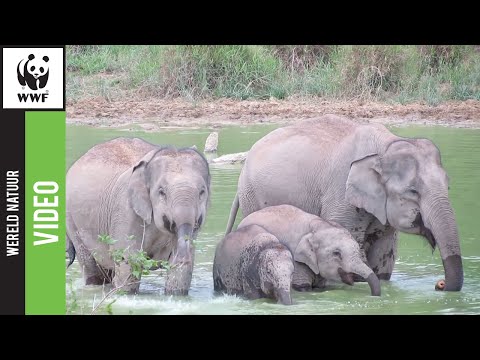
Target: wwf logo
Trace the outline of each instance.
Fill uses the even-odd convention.
[[[65,51],[64,47],[38,47],[34,48],[16,47],[4,47],[0,46],[0,55],[2,59],[0,62],[3,78],[2,109],[65,109]]]
[[[17,68],[17,72],[18,82],[23,86],[27,85],[31,90],[43,89],[47,84],[49,76],[49,65],[48,67],[49,57],[44,55],[42,58],[36,58],[34,54],[30,54],[27,59],[22,59],[18,64]]]

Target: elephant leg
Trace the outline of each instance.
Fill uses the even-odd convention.
[[[69,211],[66,214],[67,229],[66,236],[68,241],[70,241],[74,247],[69,249],[70,262],[75,257],[79,263],[85,280],[85,285],[101,285],[110,283],[112,279],[112,274],[98,265],[92,253],[84,244],[84,239],[90,235],[85,231],[79,231]]]
[[[123,290],[130,294],[134,294],[138,293],[141,278],[141,274],[138,275],[138,278],[133,275],[131,267],[125,260],[115,264],[115,274],[113,279],[113,283],[114,287]]]
[[[108,284],[112,283],[114,276],[114,270],[112,269],[107,269],[97,264],[98,267],[102,275],[104,284]]]
[[[80,265],[85,281],[85,285],[102,285],[108,283],[110,283],[111,279],[106,271],[99,266],[90,250],[84,245],[79,232],[75,231],[73,236],[69,238],[75,247],[76,257]]]
[[[246,277],[244,277],[242,282],[243,292],[243,296],[251,300],[255,300],[264,297],[262,290],[256,287],[255,286],[254,282],[249,279]]]
[[[311,291],[314,283],[315,275],[308,266],[302,263],[295,261],[294,264],[294,272],[292,278],[292,288],[297,291]]]
[[[370,267],[378,277],[380,280],[390,280],[393,270],[396,258],[397,258],[397,247],[398,243],[397,238],[397,232],[393,227],[388,227],[381,233],[377,233],[373,236],[375,239],[370,238],[371,244],[368,249],[367,255],[368,263]]]
[[[90,252],[83,244],[79,244],[76,248],[76,256],[79,262],[80,266],[82,270],[85,281],[85,285],[102,285],[111,281],[107,281],[106,277]]]
[[[320,276],[321,275],[316,275],[314,279],[313,286],[312,284],[313,289],[324,289],[326,285],[326,279]]]

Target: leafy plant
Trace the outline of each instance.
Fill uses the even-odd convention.
[[[169,260],[161,260],[157,263],[159,263],[159,265],[162,269],[169,270],[173,267],[171,265],[168,261]]]
[[[113,315],[113,310],[112,306],[117,300],[118,299],[114,299],[109,303],[107,304],[105,310],[108,315]]]
[[[112,245],[116,243],[118,241],[114,239],[109,235],[98,235],[98,240],[103,243],[108,245]]]
[[[117,249],[110,251],[110,253],[111,256],[113,261],[118,264],[122,261],[124,261],[124,254],[125,250],[123,249]]]
[[[117,264],[121,262],[126,260],[131,267],[132,275],[138,279],[139,279],[141,275],[148,275],[152,267],[158,266],[166,270],[171,270],[171,265],[167,260],[163,260],[157,261],[149,258],[145,251],[141,250],[134,252],[126,257],[125,253],[128,248],[126,249],[115,249],[108,251],[113,261]],[[98,237],[99,241],[105,244],[110,245],[114,244],[118,241],[114,239],[109,235],[99,235]],[[133,235],[127,236],[127,240],[133,240],[135,236]]]
[[[75,290],[73,286],[73,281],[71,278],[68,283],[70,291],[69,302],[67,302],[67,312],[69,313],[73,313],[79,308],[76,291]]]
[[[127,260],[131,268],[132,275],[138,279],[140,279],[141,275],[148,275],[150,272],[150,268],[155,267],[153,266],[158,266],[158,261],[151,259],[147,256],[146,251],[139,250],[127,256]]]

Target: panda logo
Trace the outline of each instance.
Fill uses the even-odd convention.
[[[28,60],[22,59],[19,63],[17,67],[17,74],[19,83],[23,86],[27,85],[31,90],[35,90],[44,88],[48,82],[49,72],[49,68],[48,64],[49,60],[48,56],[44,56],[40,59],[36,58],[33,54],[28,55]]]

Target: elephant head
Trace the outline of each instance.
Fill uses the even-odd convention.
[[[258,266],[260,282],[260,286],[263,292],[268,295],[277,300],[278,303],[286,305],[292,305],[291,292],[291,286],[294,269],[294,265],[292,255],[286,246],[278,244],[260,252],[259,257],[259,266]],[[264,233],[259,236],[266,236]],[[273,236],[269,234],[268,236]]]
[[[433,248],[438,245],[444,266],[446,283],[445,290],[450,291],[460,291],[463,284],[463,269],[460,250],[458,231],[453,210],[448,197],[448,177],[441,163],[440,152],[432,142],[426,139],[397,139],[389,144],[383,154],[370,154],[354,161],[351,166],[346,186],[346,200],[352,205],[363,209],[372,214],[383,224],[388,224],[400,231],[424,236]]]
[[[347,230],[332,222],[316,219],[311,221],[310,226],[310,231],[302,237],[298,245],[294,251],[294,259],[299,262],[306,264],[315,274],[319,275],[328,280],[334,280],[341,281],[352,286],[354,282],[354,275],[358,275],[367,280],[370,287],[372,296],[380,296],[381,292],[380,283],[378,278],[370,268],[363,262],[359,245]]]
[[[210,177],[208,164],[202,155],[192,148],[178,149],[168,147],[153,150],[145,155],[134,167],[130,178],[128,191],[130,205],[138,216],[148,225],[152,224],[161,231],[166,231],[176,235],[177,241],[173,246],[173,250],[170,258],[172,269],[167,276],[166,289],[167,293],[176,294],[187,294],[190,285],[193,267],[193,248],[192,241],[204,220],[209,202],[210,186]]]

